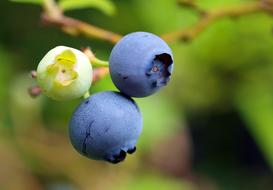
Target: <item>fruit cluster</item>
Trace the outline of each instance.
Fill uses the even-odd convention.
[[[142,130],[142,115],[136,103],[131,97],[145,97],[153,94],[159,90],[169,82],[173,68],[173,56],[171,50],[165,42],[157,36],[153,34],[145,32],[135,32],[125,36],[116,44],[111,53],[109,61],[109,68],[111,77],[113,82],[120,92],[107,91],[94,94],[86,98],[78,107],[73,114],[69,126],[69,134],[71,142],[74,147],[79,153],[92,159],[101,160],[105,160],[112,163],[117,163],[124,160],[127,154],[131,154],[135,152],[136,148],[136,144]],[[91,86],[92,80],[92,67],[88,58],[83,52],[72,48],[62,46],[58,46],[47,53],[40,63],[37,69],[37,76],[38,82],[43,92],[52,99],[59,100],[68,100],[81,97],[86,94]]]

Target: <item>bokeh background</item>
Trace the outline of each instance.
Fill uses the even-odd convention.
[[[71,114],[81,100],[65,102],[56,102],[42,95],[34,99],[28,95],[27,88],[35,84],[35,80],[30,78],[29,71],[35,70],[40,60],[47,51],[59,44],[78,48],[90,46],[99,58],[107,60],[113,45],[104,41],[78,36],[71,36],[54,27],[44,26],[39,19],[43,8],[39,5],[18,3],[1,0],[0,5],[0,190],[74,190],[78,189],[89,190],[143,190],[147,189],[166,190],[234,190],[238,189],[259,190],[273,190],[273,32],[273,17],[264,13],[257,13],[236,18],[224,18],[214,23],[204,32],[189,42],[178,41],[170,43],[175,59],[175,70],[170,84],[156,95],[142,99],[136,99],[144,116],[144,128],[138,144],[137,151],[133,156],[128,156],[125,162],[115,165],[86,159],[77,153],[70,144],[67,132],[67,127]],[[193,25],[199,18],[195,11],[188,7],[178,6],[176,0],[111,0],[106,5],[92,6],[65,12],[68,15],[121,34],[137,31],[148,31],[159,35]],[[203,9],[208,10],[254,2],[251,0],[197,0],[196,3]],[[109,75],[92,86],[91,93],[108,90],[115,90]]]

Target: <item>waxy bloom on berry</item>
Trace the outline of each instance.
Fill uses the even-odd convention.
[[[172,51],[166,42],[159,37],[153,34],[146,32],[133,32],[125,36],[116,44],[112,50],[109,60],[109,67],[112,80],[115,85],[120,91],[129,96],[134,97],[144,97],[149,96],[157,92],[169,83],[173,70],[174,64]]]

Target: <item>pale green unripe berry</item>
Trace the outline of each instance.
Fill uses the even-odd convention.
[[[62,46],[57,46],[48,52],[43,58],[40,62],[37,69],[37,79],[38,83],[42,89],[43,93],[52,99],[61,101],[74,99],[85,95],[88,91],[91,86],[92,80],[92,67],[90,61],[86,55],[82,52],[76,49],[68,47]]]

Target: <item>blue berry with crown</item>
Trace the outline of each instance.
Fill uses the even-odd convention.
[[[124,37],[116,44],[111,53],[109,61],[110,63],[110,72],[112,80],[116,87],[122,92],[132,97],[145,97],[153,94],[161,89],[162,87],[167,85],[170,80],[172,74],[173,68],[173,57],[172,52],[167,43],[157,36],[153,34],[145,32],[135,32],[129,34]]]

